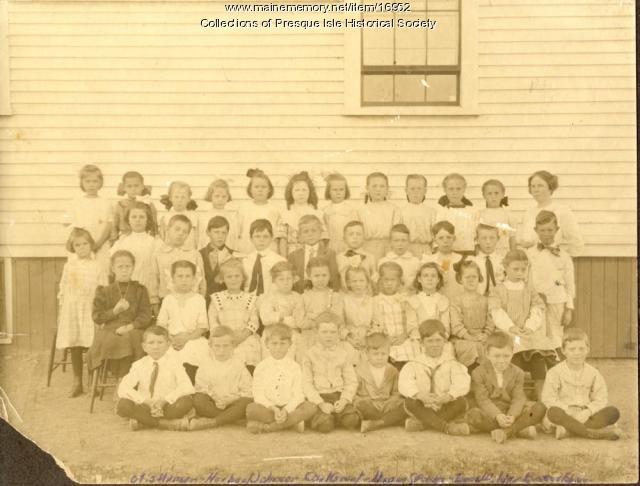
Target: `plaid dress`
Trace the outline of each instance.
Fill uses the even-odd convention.
[[[64,267],[60,283],[60,290],[58,295],[59,305],[58,325],[56,345],[58,349],[69,347],[90,347],[93,341],[95,324],[92,318],[93,302],[96,290],[99,285],[107,285],[107,278],[99,261],[94,258],[90,259],[79,259],[73,254],[67,262]]]
[[[374,297],[373,319],[372,332],[381,332],[389,336],[392,340],[397,337],[403,335],[407,336],[404,342],[391,346],[390,351],[390,357],[395,361],[406,361],[414,359],[420,352],[420,339],[417,330],[418,325],[415,310],[410,306],[407,298],[398,293],[393,295],[388,295],[380,294]]]
[[[246,364],[253,366],[257,365],[261,359],[261,347],[259,339],[256,333],[259,325],[257,306],[256,307],[257,297],[252,293],[242,291],[237,294],[230,294],[227,290],[211,294],[211,302],[209,308],[209,322],[211,328],[223,325],[229,327],[237,333],[245,329],[249,330],[252,334],[237,345],[234,353]]]

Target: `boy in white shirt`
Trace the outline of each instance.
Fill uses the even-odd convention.
[[[317,411],[317,406],[305,400],[302,384],[302,371],[300,365],[287,355],[289,349],[292,343],[292,329],[287,325],[279,323],[268,327],[266,331],[266,347],[269,353],[268,357],[258,364],[254,372],[252,389],[254,402],[247,406],[246,414],[248,431],[252,433],[272,432],[293,427],[299,432],[303,432],[305,421],[310,420]]]
[[[194,389],[181,362],[172,350],[167,330],[158,326],[151,326],[144,331],[142,346],[147,355],[132,364],[130,371],[121,381],[117,393],[120,398],[117,404],[117,414],[130,419],[130,429],[135,430],[145,427],[155,427],[171,430],[188,430],[188,422],[185,416],[193,407],[192,396]]]
[[[542,424],[549,429],[551,424],[555,425],[555,439],[563,439],[569,432],[576,436],[592,439],[617,440],[622,436],[616,424],[620,416],[620,412],[616,407],[608,405],[608,394],[605,380],[598,370],[585,362],[589,352],[589,338],[583,329],[572,327],[565,330],[562,341],[562,351],[566,359],[548,371],[542,392],[542,401],[547,408],[547,415]]]
[[[563,329],[571,323],[574,306],[573,300],[576,294],[573,262],[568,253],[559,247],[554,245],[554,238],[559,229],[556,215],[550,211],[542,210],[537,214],[535,230],[540,242],[529,249],[527,253],[530,263],[530,269],[529,280],[535,290],[541,294],[545,303],[548,332],[555,348],[559,350],[562,341]]]
[[[251,292],[255,292],[257,296],[267,293],[271,286],[270,270],[276,263],[287,260],[271,249],[273,238],[273,229],[269,220],[263,219],[259,219],[252,222],[249,231],[251,242],[255,250],[246,255],[243,259],[243,263],[246,275],[250,276],[245,283],[245,291]]]
[[[410,243],[410,237],[409,230],[405,224],[396,224],[391,228],[389,244],[391,251],[381,258],[378,264],[378,269],[384,262],[395,262],[400,265],[403,271],[403,293],[408,294],[414,294],[415,292],[413,285],[414,280],[420,266],[420,260],[409,251]]]
[[[217,427],[244,419],[247,406],[252,400],[251,385],[251,376],[242,359],[234,355],[234,331],[226,326],[218,326],[213,329],[209,340],[210,346],[210,351],[206,359],[202,361],[196,373],[195,393],[193,400],[195,410],[198,417],[192,418],[189,424],[189,429],[194,430]]]
[[[464,413],[467,405],[464,397],[469,393],[471,380],[466,368],[448,353],[443,352],[447,341],[444,325],[438,320],[427,320],[420,324],[419,329],[424,351],[421,355],[407,363],[400,372],[399,381],[399,391],[405,397],[404,408],[412,416],[405,421],[405,430],[412,432],[427,429],[432,429],[451,435],[469,435],[470,429],[467,423],[457,423],[452,420]]]
[[[164,298],[157,319],[157,325],[167,329],[170,336],[171,345],[182,361],[193,384],[194,383],[196,370],[200,362],[208,353],[207,339],[203,336],[209,329],[205,300],[203,296],[193,291],[196,270],[196,266],[189,261],[181,260],[171,264],[172,292]]]
[[[477,250],[475,254],[471,259],[476,262],[480,270],[482,277],[482,284],[478,286],[478,293],[488,296],[493,288],[504,281],[505,275],[503,264],[504,254],[499,254],[496,250],[500,235],[499,228],[485,224],[479,223],[476,229]]]

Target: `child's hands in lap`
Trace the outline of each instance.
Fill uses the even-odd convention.
[[[405,342],[407,338],[407,333],[403,333],[394,337],[391,337],[391,344],[395,346],[400,345]]]
[[[326,414],[330,414],[334,412],[334,405],[331,404],[326,402],[324,402],[320,404],[319,403],[318,407],[320,411]]]
[[[285,422],[287,418],[288,415],[285,409],[278,409],[274,414],[276,423],[280,424]]]
[[[341,398],[335,402],[333,406],[336,413],[339,413],[343,411],[348,404],[347,400]]]
[[[500,414],[496,416],[496,420],[502,429],[510,426],[513,422],[513,417],[504,414]]]
[[[590,418],[591,414],[589,410],[585,409],[586,410],[582,410],[573,416],[573,417],[581,423],[584,423]]]
[[[155,401],[154,401],[151,406],[151,415],[154,417],[163,417],[164,415],[163,409],[164,407],[167,403],[167,401],[163,399],[159,399]]]
[[[171,337],[171,341],[174,348],[174,349],[178,350],[182,349],[189,339],[188,338],[188,334],[186,333],[181,333],[174,335]]]

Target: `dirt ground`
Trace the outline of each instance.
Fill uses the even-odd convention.
[[[316,482],[329,483],[350,482],[403,483],[464,482],[510,483],[517,482],[632,482],[638,481],[638,425],[637,362],[633,360],[592,360],[602,372],[609,386],[610,401],[622,410],[621,427],[626,433],[625,439],[615,442],[600,442],[569,438],[558,442],[551,436],[540,434],[535,442],[516,438],[504,445],[494,444],[488,436],[446,437],[434,432],[407,433],[399,427],[366,434],[338,431],[325,435],[310,431],[300,434],[291,431],[259,436],[250,435],[241,426],[193,432],[177,432],[150,430],[129,431],[126,421],[116,416],[111,392],[107,392],[103,401],[97,403],[93,414],[89,414],[89,394],[73,399],[66,398],[71,381],[71,372],[55,371],[50,389],[46,387],[46,356],[13,357],[0,355],[0,382],[23,421],[16,427],[64,464],[72,478],[80,482],[164,483],[217,483]]]

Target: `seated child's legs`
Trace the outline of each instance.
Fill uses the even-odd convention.
[[[344,409],[340,412],[335,412],[334,414],[339,425],[347,429],[357,429],[360,425],[360,418],[355,408],[352,404],[347,404]]]
[[[437,411],[427,407],[420,401],[415,399],[407,398],[404,401],[406,410],[420,420],[425,428],[429,428],[443,432],[446,432],[448,423],[466,410],[466,404],[465,399],[461,397],[453,401],[445,404]]]
[[[474,408],[468,411],[467,416],[470,425],[479,430],[483,432],[490,432],[493,430],[501,428],[495,419],[484,412],[479,408]]]
[[[408,417],[404,409],[403,403],[404,401],[398,397],[387,399],[384,403],[382,410],[383,411],[381,419],[384,423],[385,427],[400,424]]]
[[[355,407],[359,414],[362,420],[377,420],[382,418],[382,410],[376,407],[371,399],[362,399],[355,402]]]
[[[117,402],[117,414],[122,417],[134,419],[143,424],[150,427],[157,427],[159,422],[158,418],[151,416],[150,408],[144,404],[137,404],[131,400],[122,398]]]
[[[317,406],[312,403],[308,401],[305,401],[297,407],[290,413],[288,415],[283,425],[284,428],[292,427],[300,422],[305,422],[313,418],[318,410]]]
[[[311,419],[310,424],[312,430],[316,430],[323,433],[327,433],[332,431],[335,427],[335,422],[333,414],[326,414],[319,410],[318,410]]]
[[[260,404],[254,402],[249,404],[246,409],[246,416],[247,420],[251,421],[255,421],[268,424],[275,422],[275,415],[273,411],[267,408]]]
[[[184,417],[193,407],[193,400],[191,395],[178,398],[173,404],[166,404],[163,409],[164,416],[161,418],[170,419],[176,419]]]
[[[215,418],[217,425],[222,425],[235,422],[245,418],[247,406],[252,402],[252,398],[242,397],[231,403],[224,409],[218,408],[214,400],[208,395],[204,393],[195,393],[193,401],[197,415],[209,418]]]
[[[587,428],[596,429],[604,428],[604,427],[615,424],[620,418],[620,412],[616,407],[612,406],[607,406],[594,414],[584,424]]]
[[[512,435],[527,427],[540,423],[546,414],[546,407],[540,402],[536,402],[531,405],[525,405],[521,414],[516,419],[511,427]]]

